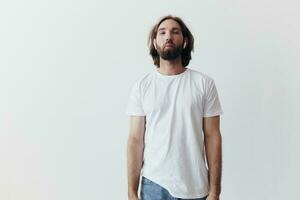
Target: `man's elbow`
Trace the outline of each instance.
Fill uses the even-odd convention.
[[[221,131],[219,130],[210,130],[212,131],[208,131],[204,132],[204,137],[207,138],[222,138]]]
[[[143,137],[139,136],[136,135],[138,134],[129,134],[128,139],[128,145],[139,146],[143,146],[144,144],[144,142]]]

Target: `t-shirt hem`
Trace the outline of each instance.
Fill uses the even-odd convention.
[[[126,113],[126,115],[131,116],[145,116],[145,114],[141,113]]]
[[[218,112],[214,113],[211,113],[203,115],[203,117],[209,117],[218,116],[223,114],[223,112]]]
[[[193,199],[206,197],[208,194],[208,190],[204,190],[204,189],[199,192],[195,193],[187,193],[189,194],[183,193],[177,193],[173,191],[172,192],[168,186],[161,183],[161,182],[154,178],[146,176],[143,174],[141,175],[156,183],[167,190],[172,196],[176,198],[187,199]]]
[[[192,193],[191,195],[191,193],[187,195],[186,194],[182,194],[171,192],[169,191],[170,194],[174,197],[182,199],[193,199],[202,198],[208,196],[208,191],[204,196],[203,193]]]

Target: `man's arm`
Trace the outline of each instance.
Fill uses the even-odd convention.
[[[207,199],[219,199],[219,196],[221,192],[221,184],[222,162],[222,139],[220,130],[219,126],[220,122],[220,117],[218,116],[213,116],[215,117],[211,117],[203,118],[203,127],[205,146],[206,156],[208,165],[209,177],[209,186],[210,184],[209,198]]]
[[[143,116],[130,116],[130,120],[129,134],[127,146],[127,159],[128,187],[128,196],[129,200],[137,200],[138,198],[138,190],[140,174],[141,168],[142,168],[144,144],[145,119],[145,117]]]

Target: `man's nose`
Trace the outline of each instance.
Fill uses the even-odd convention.
[[[171,39],[171,34],[167,32],[166,35],[166,42],[170,41]]]
[[[172,41],[171,37],[166,37],[166,43],[172,42]]]

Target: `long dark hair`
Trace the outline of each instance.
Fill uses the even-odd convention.
[[[187,44],[185,48],[183,50],[181,56],[182,64],[185,68],[188,65],[191,59],[191,51],[193,51],[194,45],[194,38],[192,34],[185,24],[181,18],[175,16],[169,15],[168,15],[159,19],[159,21],[154,25],[149,34],[148,40],[148,44],[150,52],[150,54],[152,57],[155,65],[159,68],[159,60],[160,58],[158,53],[154,46],[153,42],[156,37],[158,28],[162,22],[168,19],[171,19],[177,22],[180,26],[182,30],[183,37],[188,39]]]

